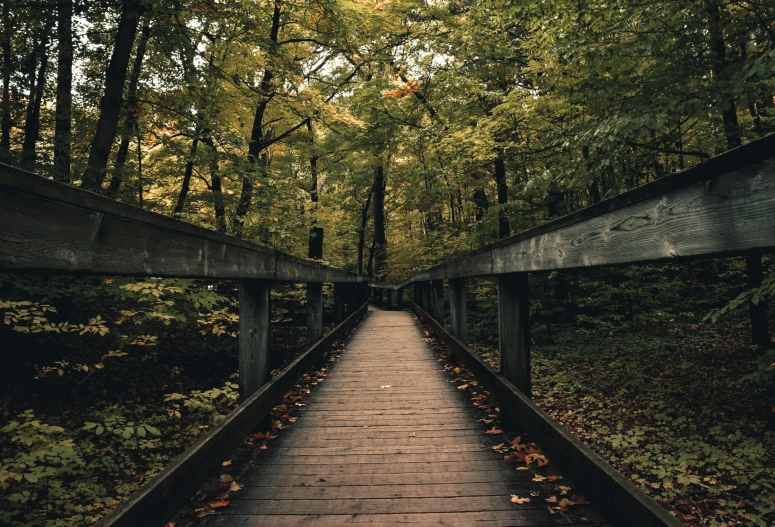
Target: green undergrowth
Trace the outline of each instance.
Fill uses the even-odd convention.
[[[710,262],[703,268],[638,268],[620,270],[606,283],[598,273],[579,273],[562,284],[552,283],[553,276],[540,277],[531,281],[533,332],[532,365],[534,400],[553,417],[687,524],[700,526],[775,525],[775,387],[762,372],[760,352],[750,346],[750,328],[744,308],[713,323],[704,320],[709,313],[737,295],[744,284],[736,261],[721,264]],[[472,283],[469,316],[471,347],[494,367],[498,367],[495,282],[481,281]],[[708,270],[720,272],[705,275],[703,283],[696,278]],[[770,309],[770,328],[775,328],[775,317]],[[557,287],[566,288],[558,301]]]
[[[91,524],[165,467],[176,456],[236,407],[238,398],[237,328],[238,312],[236,284],[180,280],[50,277],[0,275],[0,337],[3,366],[0,376],[0,525],[39,526],[78,526]],[[288,286],[273,288],[272,366],[276,371],[291,362],[306,346],[302,287]]]

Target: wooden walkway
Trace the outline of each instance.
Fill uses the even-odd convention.
[[[477,420],[469,397],[452,385],[437,356],[424,339],[425,335],[407,312],[372,311],[348,344],[340,359],[329,369],[330,377],[314,390],[296,424],[239,478],[244,488],[232,496],[230,505],[202,519],[202,526],[282,526],[359,524],[382,525],[547,525],[602,524],[601,516],[589,506],[571,507],[565,514],[551,513],[545,499],[557,494],[557,483],[534,483],[534,470],[516,471],[517,462],[508,462],[490,447],[504,438],[485,435],[486,426]],[[531,498],[530,503],[512,504],[511,493]]]

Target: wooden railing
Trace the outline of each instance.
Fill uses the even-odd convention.
[[[161,525],[176,512],[272,409],[302,373],[314,365],[324,351],[364,314],[367,306],[367,277],[326,266],[118,202],[5,165],[0,164],[0,271],[146,277],[173,277],[239,280],[239,378],[240,406],[148,483],[119,506],[98,524],[105,526]],[[270,380],[269,358],[270,290],[273,282],[307,283],[307,323],[308,349],[279,374]],[[334,285],[336,327],[324,338],[322,285],[325,281]]]
[[[412,307],[501,400],[501,409],[529,433],[572,475],[583,481],[590,498],[613,522],[628,525],[666,525],[676,520],[531,402],[528,276],[532,272],[671,261],[767,252],[775,249],[775,134],[739,147],[712,159],[541,226],[504,239],[456,259],[423,271],[396,285],[370,283],[371,298],[380,305],[402,307],[406,290],[412,288]],[[497,278],[500,372],[495,372],[467,348],[466,278],[489,277]],[[444,280],[448,281],[451,332],[444,330]]]

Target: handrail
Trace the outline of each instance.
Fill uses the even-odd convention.
[[[520,427],[549,449],[570,473],[586,477],[594,483],[590,494],[610,520],[628,525],[675,525],[680,523],[562,428],[531,403],[530,311],[528,273],[532,272],[693,259],[775,250],[775,133],[742,146],[683,171],[671,175],[540,226],[502,240],[416,274],[398,284],[368,283],[376,302],[391,308],[393,292],[402,308],[402,291],[412,284],[414,296],[411,306],[473,371],[485,385],[490,384],[506,414],[515,418]],[[467,349],[466,278],[491,275],[497,278],[499,374],[490,370]],[[448,280],[450,334],[444,329],[445,313],[444,280]],[[621,499],[625,506],[610,503]]]
[[[365,276],[326,266],[286,254],[282,252],[122,203],[6,165],[0,165],[0,271],[49,271],[96,275],[118,275],[226,279],[257,279],[294,282],[366,282]]]
[[[494,276],[518,272],[545,271],[733,255],[751,251],[767,251],[775,249],[775,134],[771,134],[684,170],[667,176],[563,217],[491,244],[452,260],[415,274],[403,282],[391,285],[371,283],[370,287],[400,290],[416,282],[482,276]]]
[[[282,252],[122,203],[0,163],[0,272],[36,272],[90,275],[170,277],[239,280],[239,392],[241,405],[219,425],[173,461],[154,479],[131,496],[113,512],[101,521],[100,525],[144,525],[168,519],[222,459],[216,456],[227,456],[272,408],[301,372],[319,358],[327,347],[366,312],[366,287],[367,277],[298,258]],[[269,365],[270,305],[271,283],[280,281],[307,283],[307,338],[310,348],[275,378],[271,378]],[[323,282],[334,282],[335,319],[338,325],[328,336],[323,336]]]

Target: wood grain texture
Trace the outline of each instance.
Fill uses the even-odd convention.
[[[499,241],[411,277],[394,287],[400,289],[430,278],[460,278],[530,271],[544,271],[732,255],[753,251],[770,251],[775,249],[775,134],[771,134],[680,172],[675,173],[553,221]]]
[[[0,164],[0,250],[0,269],[7,271],[48,271],[86,274],[237,279],[265,279],[298,282],[365,282],[367,277],[328,267],[125,204],[9,166]]]
[[[269,360],[270,330],[270,295],[271,287],[270,282],[259,280],[244,280],[240,282],[239,293],[239,390],[240,402],[244,402],[269,380],[270,374]]]
[[[448,332],[426,312],[414,303],[413,309],[430,326],[436,334],[451,350],[455,357],[474,373],[483,386],[495,394],[502,410],[540,445],[555,466],[559,466],[571,477],[584,482],[584,493],[613,524],[637,527],[679,527],[683,524],[562,426],[556,422],[504,377],[492,369],[480,358]]]
[[[529,296],[528,277],[526,273],[500,275],[498,279],[498,309],[499,345],[501,374],[529,397],[531,393],[531,366],[529,328]]]
[[[533,481],[532,471],[519,471],[490,447],[503,439],[491,438],[473,410],[470,396],[453,385],[420,330],[407,312],[373,311],[347,344],[346,349],[300,410],[298,420],[237,478],[244,488],[232,495],[230,505],[201,520],[203,526],[268,525],[330,525],[353,522],[372,525],[429,524],[440,522],[452,525],[569,525],[585,517],[593,523],[604,521],[593,507],[579,507],[565,515],[551,514],[542,498],[519,506],[510,501],[510,493],[528,496],[533,492],[548,496],[554,489]]]
[[[323,284],[318,282],[311,282],[307,284],[306,298],[307,302],[307,338],[308,346],[320,339],[323,334],[323,301],[322,288]]]
[[[449,284],[450,324],[452,332],[462,343],[468,343],[467,332],[467,320],[466,303],[467,291],[465,279],[450,279]]]
[[[271,411],[277,401],[295,385],[301,375],[319,362],[322,354],[366,313],[367,306],[363,305],[325,337],[298,357],[281,372],[252,395],[211,430],[202,436],[182,454],[176,458],[156,476],[120,504],[97,523],[97,527],[133,527],[141,525],[164,525],[212,474],[216,470],[221,468],[221,462],[230,457],[234,449],[244,441],[246,437]]]

